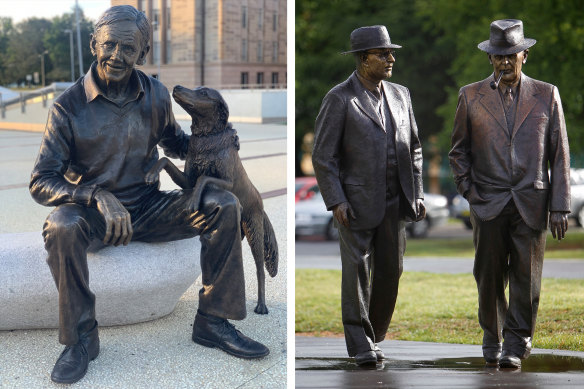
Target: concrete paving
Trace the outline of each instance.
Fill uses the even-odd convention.
[[[575,352],[539,349],[532,350],[532,355],[524,361],[520,370],[494,368],[486,367],[482,355],[481,346],[401,341],[384,341],[379,344],[387,359],[373,368],[360,368],[348,357],[343,338],[321,338],[296,336],[296,365],[295,384],[296,388],[449,388],[512,388],[516,389],[539,388],[584,388],[584,352]]]
[[[264,205],[274,227],[279,245],[279,274],[274,278],[266,278],[266,297],[269,315],[258,315],[252,312],[257,302],[257,286],[254,261],[247,243],[243,243],[243,251],[248,317],[242,321],[233,321],[236,327],[245,334],[266,344],[272,352],[261,360],[245,360],[233,357],[219,350],[206,348],[191,342],[192,324],[198,303],[198,291],[202,286],[200,278],[183,295],[172,313],[160,319],[133,325],[100,328],[101,352],[98,358],[90,364],[86,377],[72,387],[89,388],[286,388],[287,268],[286,202],[286,125],[256,125],[235,123],[241,142],[241,157],[251,179],[264,197]],[[0,233],[39,231],[50,209],[36,204],[28,194],[28,182],[42,134],[0,130]],[[35,388],[56,387],[50,380],[50,372],[62,349],[57,340],[57,330],[53,329],[0,331],[0,388]],[[162,189],[177,188],[164,174]],[[179,122],[187,132],[191,122]]]

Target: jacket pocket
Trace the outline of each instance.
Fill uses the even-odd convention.
[[[364,181],[363,180],[356,177],[346,177],[341,179],[343,185],[356,185],[360,186],[365,185]]]

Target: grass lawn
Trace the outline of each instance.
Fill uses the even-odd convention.
[[[453,238],[451,239],[408,239],[406,253],[407,256],[430,256],[461,257],[474,258],[474,248],[472,238]],[[550,259],[573,258],[584,259],[584,231],[568,231],[565,238],[560,243],[552,238],[551,233],[548,233],[546,248],[545,258]]]
[[[478,308],[476,284],[472,275],[433,274],[418,272],[404,272],[400,282],[399,295],[394,315],[386,339],[471,344],[482,344],[482,332],[478,323],[477,312]],[[546,279],[542,280],[542,289],[540,305],[533,347],[584,351],[584,280]],[[341,271],[335,270],[296,269],[296,317],[295,322],[296,332],[319,336],[343,336],[340,296]]]

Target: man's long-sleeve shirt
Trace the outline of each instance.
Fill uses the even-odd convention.
[[[157,188],[146,184],[144,180],[145,175],[158,159],[157,144],[162,147],[167,156],[184,159],[186,155],[189,136],[182,131],[174,119],[169,93],[161,83],[136,70],[132,73],[128,88],[130,98],[121,106],[107,99],[95,80],[95,62],[86,75],[58,97],[50,110],[46,127],[39,153],[32,174],[29,188],[32,196],[39,204],[54,206],[66,203],[77,203],[90,206],[94,192],[98,188],[112,192],[125,206],[135,204]]]

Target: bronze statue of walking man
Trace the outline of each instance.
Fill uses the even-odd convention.
[[[245,296],[241,248],[240,207],[238,199],[230,192],[211,187],[206,190],[199,205],[193,199],[193,190],[165,192],[159,190],[159,184],[147,185],[144,177],[158,160],[157,145],[161,146],[166,155],[185,159],[190,138],[180,128],[173,116],[169,93],[161,83],[136,69],[135,65],[143,64],[149,49],[150,25],[144,14],[129,6],[116,6],[107,10],[98,21],[90,43],[92,52],[97,58],[85,76],[57,98],[50,112],[38,157],[31,176],[30,191],[34,199],[41,204],[56,207],[46,220],[43,230],[49,265],[59,292],[59,341],[66,346],[52,370],[51,379],[59,383],[74,383],[85,376],[89,361],[97,357],[99,352],[98,325],[95,314],[95,296],[90,289],[86,250],[97,242],[107,245],[127,245],[131,240],[153,242],[182,239],[199,235],[202,247],[200,260],[203,287],[199,293],[199,307],[194,321],[192,337],[194,342],[210,347],[216,347],[240,358],[260,358],[270,353],[265,346],[241,334],[226,319],[242,320],[246,315]]]
[[[491,22],[490,39],[479,44],[477,48],[486,52],[495,72],[486,79],[463,87],[460,91],[452,135],[452,147],[449,157],[458,192],[466,198],[470,204],[475,252],[474,275],[478,286],[479,302],[479,322],[483,331],[483,354],[487,364],[519,369],[522,359],[529,357],[540,297],[542,270],[548,220],[553,237],[562,240],[568,227],[567,216],[570,210],[569,163],[568,139],[560,97],[557,87],[531,78],[522,73],[522,67],[527,61],[529,50],[537,41],[524,37],[522,21],[509,19]],[[509,305],[504,295],[509,283]]]
[[[325,97],[316,120],[313,162],[317,180],[327,208],[333,211],[335,223],[339,231],[342,267],[342,317],[348,354],[360,365],[375,364],[385,358],[377,343],[384,339],[395,307],[406,242],[405,220],[421,220],[425,215],[422,180],[422,153],[408,88],[384,80],[392,76],[396,56],[395,49],[402,47],[391,42],[386,26],[359,27],[351,33],[351,50],[356,60],[356,71],[345,81],[331,89]]]

